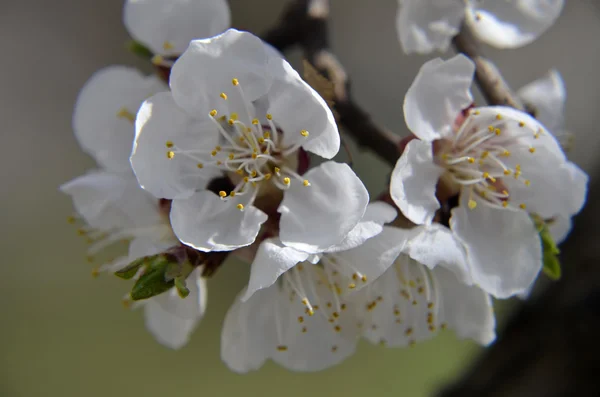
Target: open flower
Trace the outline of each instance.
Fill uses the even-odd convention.
[[[340,139],[333,115],[319,94],[307,85],[285,60],[275,55],[255,35],[231,29],[219,36],[204,40],[194,40],[173,67],[170,82],[172,92],[157,94],[142,105],[136,121],[136,136],[131,162],[141,186],[158,197],[173,199],[171,220],[175,233],[182,242],[201,251],[226,251],[249,245],[254,241],[263,223],[270,217],[276,220],[279,215],[264,202],[276,205],[283,195],[280,207],[280,238],[284,245],[315,253],[341,242],[363,216],[368,200],[368,193],[360,180],[347,165],[328,161],[300,176],[297,159],[302,150],[330,159],[339,151]],[[227,175],[236,187],[229,191],[221,191],[217,194],[205,190],[207,181],[219,174]]]
[[[176,57],[185,51],[192,39],[205,38],[214,36],[223,32],[230,26],[230,12],[227,0],[126,0],[124,7],[124,24],[132,37],[149,48],[154,54],[166,57]]]
[[[404,106],[406,123],[417,139],[410,141],[394,169],[390,189],[392,198],[407,218],[417,224],[430,224],[442,202],[458,195],[458,206],[451,211],[450,228],[465,245],[470,263],[470,280],[497,297],[505,297],[524,291],[535,279],[542,265],[541,243],[530,213],[550,221],[556,217],[565,216],[570,217],[581,209],[585,201],[587,175],[567,159],[552,134],[539,122],[527,114],[508,107],[488,107],[470,108],[463,113],[473,102],[469,90],[474,70],[474,64],[461,54],[447,61],[437,59],[427,62],[422,68],[406,95]]]
[[[403,247],[394,262],[383,275],[361,290],[351,301],[356,307],[363,335],[371,342],[391,347],[407,346],[435,336],[439,330],[452,329],[462,338],[470,338],[481,344],[491,343],[495,337],[495,322],[490,296],[478,287],[465,285],[461,280],[467,268],[464,248],[448,229],[438,224],[434,224],[406,230],[393,228],[395,234]]]
[[[75,134],[82,148],[97,161],[99,168],[70,181],[60,187],[61,191],[71,196],[78,216],[84,224],[77,232],[89,240],[91,245],[88,252],[90,261],[104,249],[121,240],[131,240],[128,255],[98,266],[94,271],[118,271],[136,259],[157,253],[179,243],[172,232],[168,216],[168,206],[140,188],[128,162],[134,135],[134,117],[141,103],[149,96],[167,87],[155,77],[145,77],[135,69],[118,66],[113,66],[98,71],[86,84],[79,94],[73,117],[73,123]],[[144,302],[146,323],[148,328],[158,341],[172,348],[180,348],[187,340],[189,335],[203,315],[206,298],[204,280],[199,278],[198,271],[194,271],[188,278],[189,297],[181,299],[174,289]]]
[[[262,242],[253,263],[248,287],[242,292],[227,314],[222,333],[221,353],[223,359],[229,367],[238,372],[245,372],[258,368],[269,358],[289,369],[300,371],[317,371],[339,363],[353,353],[360,331],[355,315],[357,311],[349,299],[349,293],[362,289],[385,272],[402,249],[402,243],[393,232],[383,233],[383,223],[393,221],[397,212],[389,205],[382,203],[374,203],[369,206],[364,217],[348,239],[342,244],[318,255],[314,255],[285,246],[277,239],[268,239]]]
[[[565,0],[399,0],[400,5],[396,21],[399,38],[405,53],[428,53],[435,50],[446,51],[453,37],[458,34],[461,24],[466,22],[479,40],[498,48],[517,48],[528,44],[535,40],[555,22],[562,10]]]

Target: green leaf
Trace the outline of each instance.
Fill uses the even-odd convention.
[[[536,215],[531,215],[534,221],[540,236],[542,244],[543,256],[543,271],[547,276],[553,280],[558,280],[561,276],[561,265],[558,256],[560,252],[549,230],[547,221]]]
[[[174,286],[174,279],[167,280],[165,276],[165,272],[170,263],[164,254],[160,254],[146,258],[148,261],[146,271],[136,282],[131,291],[131,298],[135,301],[145,299],[147,299],[165,292]]]
[[[145,262],[147,258],[145,257],[141,258],[134,261],[124,268],[116,272],[115,271],[115,275],[123,279],[128,280],[134,277],[137,273],[140,268]]]
[[[142,58],[147,60],[151,60],[154,54],[145,46],[139,42],[134,40],[130,40],[132,41],[127,42],[126,46],[129,51]]]

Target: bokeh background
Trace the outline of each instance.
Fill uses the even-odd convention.
[[[123,309],[120,302],[129,284],[107,274],[95,280],[90,275],[91,266],[85,262],[85,244],[77,237],[75,228],[65,221],[72,211],[70,200],[57,191],[59,185],[95,166],[92,160],[80,151],[71,131],[71,111],[79,89],[95,70],[111,64],[135,65],[149,72],[148,66],[123,48],[128,36],[121,22],[122,0],[0,0],[0,133],[2,150],[0,156],[0,258],[2,262],[0,285],[0,397],[64,396],[162,396],[169,395],[278,396],[385,395],[426,396],[459,374],[478,350],[470,342],[457,341],[450,332],[410,349],[386,349],[361,343],[357,354],[339,366],[317,374],[295,374],[270,363],[258,371],[244,376],[231,373],[219,358],[220,329],[225,312],[246,281],[248,266],[230,261],[210,282],[208,313],[187,347],[177,353],[158,345],[144,329],[141,313]],[[600,8],[596,0],[570,0],[557,24],[537,42],[521,50],[488,52],[513,88],[520,87],[554,67],[562,73],[568,92],[566,115],[569,129],[577,135],[570,157],[594,177],[597,164],[600,86],[598,67],[600,60]],[[331,45],[352,78],[355,98],[378,122],[401,135],[406,133],[401,110],[403,96],[426,57],[402,55],[395,31],[396,0],[331,0]],[[261,33],[274,23],[286,0],[230,0],[234,27]],[[356,170],[374,195],[383,189],[389,169],[370,154],[359,154],[352,145]]]

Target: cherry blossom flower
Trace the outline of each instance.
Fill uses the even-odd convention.
[[[267,48],[261,40],[251,34],[231,29],[221,35],[207,40],[194,40],[173,67],[170,80],[171,92],[155,95],[142,105],[136,121],[136,136],[131,162],[141,187],[158,197],[173,199],[171,221],[175,233],[182,242],[201,251],[226,251],[249,245],[254,241],[263,223],[270,217],[276,222],[280,212],[280,238],[283,244],[310,253],[316,253],[340,243],[362,218],[368,202],[368,194],[363,184],[347,165],[328,161],[301,175],[298,166],[298,154],[305,150],[330,160],[339,150],[340,138],[333,115],[320,95],[306,84],[287,62]],[[216,194],[205,189],[208,181],[218,175],[227,175],[236,187],[229,191],[221,191]],[[267,201],[276,203],[283,197],[281,204],[272,210],[263,204]]]
[[[567,160],[560,146],[550,132],[538,121],[527,114],[508,107],[481,107],[469,108],[472,103],[470,88],[475,67],[468,58],[459,55],[447,61],[436,59],[425,63],[405,97],[404,112],[407,125],[417,138],[408,143],[393,172],[390,190],[392,198],[407,218],[417,224],[430,224],[440,206],[439,199],[447,200],[458,195],[458,206],[451,211],[450,228],[466,246],[471,278],[463,280],[469,283],[474,282],[493,295],[502,298],[522,292],[534,281],[542,265],[542,255],[540,239],[530,213],[550,221],[557,217],[570,217],[581,209],[585,200],[588,176],[575,165]]]
[[[269,358],[289,369],[300,371],[317,371],[339,363],[353,353],[361,330],[355,316],[357,311],[348,294],[360,290],[384,273],[404,246],[390,228],[389,233],[383,233],[383,223],[393,221],[397,212],[389,205],[382,203],[372,203],[353,234],[360,238],[349,238],[342,244],[318,255],[306,253],[284,245],[277,239],[268,239],[262,242],[253,263],[248,287],[242,292],[227,314],[222,333],[221,353],[223,359],[230,368],[237,372],[245,372],[259,368]]]
[[[458,34],[462,23],[466,23],[478,39],[497,48],[517,48],[528,44],[535,40],[555,22],[563,8],[564,0],[399,0],[399,8],[396,21],[399,38],[405,53],[428,53],[435,50],[446,51],[453,37]]]
[[[439,331],[447,328],[452,329],[462,338],[470,338],[481,344],[490,344],[495,338],[495,322],[490,296],[478,287],[466,285],[460,281],[467,268],[465,251],[462,245],[447,228],[438,224],[426,225],[407,230],[393,229],[399,241],[406,241],[394,262],[383,275],[361,290],[352,301],[359,312],[359,319],[363,335],[371,342],[391,347],[408,346],[436,335]]]
[[[91,242],[89,250],[90,259],[100,254],[102,250],[123,239],[130,240],[128,255],[98,266],[93,272],[104,271],[114,272],[123,268],[136,259],[161,252],[165,249],[178,244],[169,224],[168,214],[155,198],[139,187],[128,160],[134,136],[134,116],[143,101],[152,94],[168,88],[155,76],[146,77],[135,69],[119,66],[112,66],[99,71],[88,81],[79,94],[73,117],[74,130],[81,147],[97,161],[99,168],[63,184],[60,189],[71,197],[78,216],[85,225],[77,231]],[[189,296],[182,300],[174,289],[137,305],[144,306],[147,327],[160,343],[177,349],[187,342],[189,335],[203,315],[206,301],[205,280],[200,278],[198,269],[188,277]]]
[[[230,10],[226,0],[127,0],[124,6],[124,23],[131,36],[136,40],[146,46],[155,54],[167,58],[176,57],[183,53],[192,39],[212,37],[225,31],[230,25]]]

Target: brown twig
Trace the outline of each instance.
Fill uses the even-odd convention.
[[[463,24],[460,32],[453,40],[453,44],[456,50],[470,58],[476,65],[475,81],[488,104],[493,105],[505,105],[524,111],[524,107],[520,100],[515,96],[504,80],[500,72],[492,62],[483,56],[478,40],[475,38],[467,24]]]
[[[370,149],[392,166],[396,163],[399,156],[398,144],[400,140],[399,136],[375,124],[368,113],[361,108],[352,98],[350,80],[343,66],[330,50],[328,39],[328,28],[329,4],[328,0],[294,0],[285,9],[276,26],[267,32],[263,39],[277,49],[282,52],[296,46],[300,46],[307,61],[334,84],[334,109],[338,116],[339,123],[349,135],[353,137],[361,147]]]

